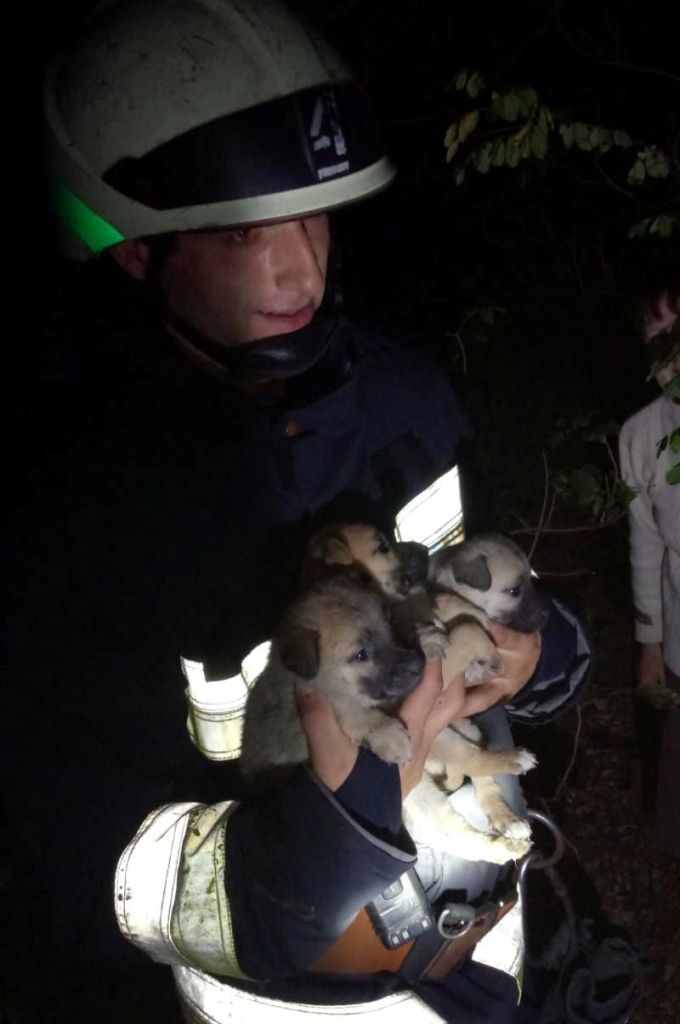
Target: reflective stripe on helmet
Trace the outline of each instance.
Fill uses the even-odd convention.
[[[228,801],[212,806],[190,803],[171,804],[160,808],[147,817],[119,860],[115,878],[115,910],[119,927],[124,936],[158,962],[195,966],[232,977],[245,978],[236,958],[230,910],[224,883],[225,865],[225,835],[228,818],[238,804]]]
[[[52,206],[57,221],[68,226],[75,236],[80,239],[93,254],[97,253],[124,240],[124,236],[119,231],[100,216],[65,186],[57,181],[53,181],[51,186]]]
[[[234,987],[227,982],[190,968],[178,966],[172,969],[182,1003],[185,1019],[193,1024],[268,1024],[290,1024],[295,1021],[305,1024],[343,1019],[358,1019],[377,1024],[440,1024],[442,1018],[413,992],[408,991],[361,1003],[320,1005],[282,1001]]]
[[[458,467],[455,466],[409,502],[396,516],[395,535],[400,542],[414,541],[425,545],[431,553],[442,547],[458,543],[464,540],[463,514]]]

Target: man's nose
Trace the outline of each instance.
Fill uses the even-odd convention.
[[[310,222],[301,219],[285,222],[272,226],[272,260],[275,272],[275,280],[278,288],[284,291],[295,291],[306,297],[316,296],[325,287],[325,250],[310,230]]]

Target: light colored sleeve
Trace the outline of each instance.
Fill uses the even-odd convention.
[[[636,493],[629,506],[630,560],[635,622],[635,639],[642,643],[660,643],[663,639],[662,612],[662,563],[665,545],[656,525],[650,490],[656,460],[655,443],[645,419],[637,415],[625,422],[619,438],[619,453],[622,478]]]

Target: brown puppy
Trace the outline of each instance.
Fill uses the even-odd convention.
[[[308,744],[296,709],[295,688],[322,693],[333,706],[343,731],[358,744],[365,744],[385,761],[401,763],[411,758],[411,741],[403,724],[389,713],[419,684],[425,661],[422,651],[405,646],[394,636],[381,593],[365,584],[364,578],[348,568],[316,581],[289,607],[272,641],[268,664],[255,682],[247,698],[240,763],[245,778],[256,783],[272,782],[277,770],[302,763],[308,759]]]

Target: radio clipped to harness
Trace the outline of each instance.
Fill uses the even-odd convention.
[[[415,870],[411,868],[366,906],[366,910],[376,932],[384,946],[389,949],[396,949],[417,937],[434,926],[435,921],[431,908]]]

